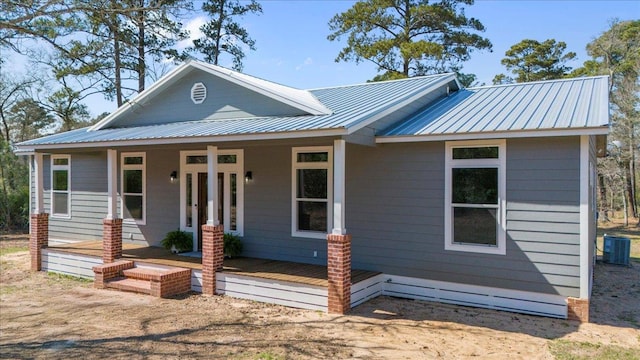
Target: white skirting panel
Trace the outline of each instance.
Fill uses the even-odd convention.
[[[233,297],[247,299],[261,302],[277,304],[291,307],[314,310],[327,311],[327,288],[323,286],[317,286],[281,281],[251,277],[228,273],[216,273],[216,289],[218,294],[222,294]]]
[[[476,307],[559,318],[567,318],[567,309],[566,298],[562,296],[438,281],[416,278],[381,274],[352,285],[351,308],[382,295]],[[327,287],[317,286],[245,276],[231,273],[217,272],[216,277],[217,294],[298,308],[327,311]],[[102,264],[102,259],[98,257],[53,251],[49,249],[43,249],[42,262],[42,270],[86,278],[94,279],[92,267]],[[192,270],[191,290],[202,293],[202,270]],[[140,267],[162,267],[154,264],[136,263]]]
[[[191,287],[192,291],[202,293],[202,271],[200,270],[193,269],[192,272],[191,283]]]
[[[545,294],[472,285],[445,282],[399,276],[385,275],[383,285],[383,295],[415,299],[499,310],[513,312],[560,318],[567,318],[567,306],[565,297],[558,295]]]
[[[60,252],[52,251],[45,248],[42,251],[42,261],[41,265],[43,271],[59,273],[79,277],[93,279],[94,277],[93,266],[102,265],[102,259],[98,257]]]
[[[385,277],[384,274],[380,274],[365,280],[351,285],[351,306],[352,308],[365,302],[376,297],[381,295],[383,291],[383,281],[385,281]]]

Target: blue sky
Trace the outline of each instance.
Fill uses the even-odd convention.
[[[329,33],[328,22],[333,15],[345,11],[353,5],[354,1],[338,0],[262,0],[263,14],[259,16],[250,15],[243,18],[241,22],[256,41],[257,51],[247,53],[244,63],[245,73],[283,84],[304,89],[365,82],[377,74],[375,67],[366,61],[359,64],[342,62],[337,64],[334,59],[344,45],[344,41],[329,42],[326,38]],[[476,0],[475,4],[465,9],[467,16],[478,18],[487,28],[483,35],[493,42],[493,52],[476,52],[464,66],[463,72],[476,74],[480,83],[490,84],[494,75],[505,71],[500,61],[510,46],[526,38],[542,41],[551,38],[567,42],[567,50],[577,52],[577,60],[570,65],[576,67],[589,58],[585,51],[586,44],[609,28],[609,21],[614,18],[625,20],[640,18],[640,1],[591,0],[581,1],[564,1]],[[93,115],[106,111],[115,111],[116,105],[97,96],[92,96],[87,102]],[[197,30],[197,25],[206,19],[194,13],[193,18],[184,25]],[[231,67],[230,61],[223,59],[221,65]],[[200,7],[203,0],[195,0],[194,7]]]
[[[264,13],[259,17],[252,16],[245,18],[245,24],[257,43],[257,51],[247,54],[244,72],[283,84],[301,88],[310,88],[363,82],[373,77],[376,73],[375,67],[368,63],[335,63],[334,59],[345,43],[329,42],[325,37],[330,33],[327,24],[332,16],[349,8],[354,1],[272,1],[262,1]],[[588,58],[585,51],[586,44],[606,30],[610,19],[615,18],[625,19],[640,18],[640,1],[496,1],[480,0],[466,9],[467,16],[478,18],[487,27],[483,35],[493,42],[493,52],[476,52],[464,66],[463,72],[477,74],[479,82],[490,84],[494,75],[505,71],[500,61],[509,47],[526,38],[541,40],[552,38],[566,42],[568,50],[576,52],[579,56],[574,66],[578,66]]]

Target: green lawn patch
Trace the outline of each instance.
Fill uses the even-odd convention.
[[[597,343],[591,343],[561,340],[556,340],[549,343],[549,349],[553,356],[558,360],[580,360],[584,359],[617,360],[640,360],[640,349],[635,348],[631,349],[613,345],[605,345]]]
[[[0,248],[0,256],[1,256],[14,253],[28,251],[28,247],[8,247],[6,248]]]

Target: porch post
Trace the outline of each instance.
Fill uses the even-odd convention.
[[[345,184],[346,156],[346,144],[344,140],[339,139],[334,141],[334,167],[333,171],[334,177],[333,181],[334,185],[333,202],[333,228],[331,234],[327,235],[328,251],[328,263],[327,267],[328,275],[328,313],[344,314],[350,309],[351,297],[351,235],[347,235],[345,224],[345,200],[346,188]]]
[[[202,225],[202,295],[212,296],[216,294],[216,271],[221,270],[223,266],[224,255],[223,250],[223,225]]]
[[[34,177],[34,199],[35,205],[32,213],[30,217],[30,238],[29,243],[30,259],[30,267],[32,271],[40,271],[42,260],[42,248],[48,247],[48,213],[44,213],[43,198],[43,155],[40,153],[35,153],[33,157],[31,173]]]
[[[224,255],[223,250],[223,243],[224,229],[220,222],[218,215],[218,159],[217,146],[207,146],[208,182],[207,180],[208,210],[207,224],[202,226],[202,295],[213,296],[216,292],[216,271],[221,270],[223,266]]]
[[[107,192],[108,190],[107,198],[108,202],[107,207],[107,213],[106,217],[103,221],[103,263],[111,263],[122,256],[122,219],[117,217],[117,151],[113,149],[107,149]]]
[[[220,224],[218,216],[218,169],[218,160],[217,162],[218,152],[216,146],[207,146],[208,183],[208,205],[208,212],[207,225],[212,225],[216,226]]]

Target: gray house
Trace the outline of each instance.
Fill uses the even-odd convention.
[[[94,277],[99,288],[131,276],[152,281],[150,292],[162,296],[175,292],[178,276],[187,279],[186,289],[341,313],[379,294],[587,321],[594,263],[596,159],[608,130],[608,78],[596,77],[463,89],[453,73],[392,81],[306,90],[295,89],[201,62],[193,61],[183,64],[96,125],[21,143],[17,151],[30,156],[32,168],[31,239],[32,268]],[[141,256],[155,251],[167,232],[178,229],[193,233],[193,257]],[[222,233],[238,234],[244,245],[243,258],[222,260]],[[237,269],[258,264],[278,267],[241,272]],[[131,290],[134,285],[121,282],[115,288]]]

